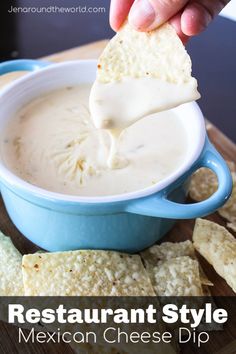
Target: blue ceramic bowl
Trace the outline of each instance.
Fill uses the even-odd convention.
[[[232,187],[231,175],[225,161],[210,143],[206,135],[204,120],[201,112],[196,103],[191,103],[180,106],[174,110],[183,121],[189,141],[186,159],[180,168],[167,178],[153,186],[134,192],[121,195],[101,197],[79,197],[60,194],[41,189],[22,180],[11,172],[4,164],[0,157],[0,182],[2,197],[11,220],[22,233],[35,244],[48,251],[61,251],[77,249],[110,249],[131,252],[137,252],[155,243],[171,228],[175,220],[201,217],[213,212],[224,204],[230,195]],[[29,60],[18,60],[4,63],[0,65],[0,75],[11,71],[30,70],[34,71],[10,84],[0,92],[0,135],[4,127],[19,108],[41,94],[51,90],[70,85],[94,82],[96,70],[96,61],[92,60],[52,64]],[[184,204],[187,191],[187,182],[192,173],[203,165],[216,173],[219,183],[219,188],[212,196],[205,201],[193,204]]]

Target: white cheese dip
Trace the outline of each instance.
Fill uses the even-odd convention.
[[[10,121],[4,132],[1,145],[1,155],[6,166],[17,175],[28,182],[47,190],[71,195],[86,196],[99,196],[114,195],[139,190],[148,187],[165,178],[181,166],[185,159],[188,148],[188,141],[184,126],[181,121],[171,110],[146,117],[124,130],[118,140],[116,148],[118,156],[127,161],[121,169],[110,169],[107,165],[111,147],[111,140],[106,130],[97,130],[94,125],[89,112],[88,104],[91,85],[81,85],[61,89],[51,92],[31,102],[21,109]]]
[[[112,146],[108,160],[108,166],[111,168],[124,168],[128,161],[121,157],[117,154],[118,138],[122,131],[144,117],[151,114],[156,113],[173,108],[181,104],[199,99],[200,95],[197,89],[197,80],[193,77],[187,82],[175,83],[171,83],[154,78],[132,78],[126,77],[119,81],[108,83],[102,83],[97,80],[94,83],[91,90],[89,102],[90,110],[95,127],[99,129],[106,129],[110,135]]]

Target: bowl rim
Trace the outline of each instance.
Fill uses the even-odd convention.
[[[199,158],[204,147],[206,135],[204,117],[197,103],[195,102],[184,104],[190,106],[196,116],[198,116],[198,120],[200,131],[200,136],[196,144],[196,147],[193,154],[177,169],[169,176],[153,185],[139,190],[126,193],[106,196],[77,196],[48,191],[48,190],[38,187],[23,180],[12,172],[0,161],[0,177],[4,182],[5,185],[9,185],[16,191],[16,189],[26,192],[38,198],[49,199],[55,201],[62,202],[85,203],[99,204],[108,203],[122,202],[145,197],[152,195],[164,190],[165,188],[169,186],[186,173],[197,160]],[[81,60],[69,61],[61,63],[50,63],[50,65],[30,73],[10,83],[0,91],[0,99],[4,99],[4,95],[8,94],[12,90],[17,89],[23,83],[29,80],[36,78],[46,72],[54,70],[59,70],[66,66],[91,65],[96,65],[97,60],[91,59],[86,60]]]

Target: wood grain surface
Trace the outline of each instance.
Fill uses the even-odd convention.
[[[17,331],[16,327],[0,322],[0,354],[4,353],[45,354],[55,353],[59,354],[66,353],[73,353],[72,349],[67,344],[22,344],[21,346],[18,344]],[[191,345],[183,345],[180,352],[184,354],[198,353],[213,354],[211,353],[226,354],[232,354],[236,353],[236,338],[235,334],[236,328],[229,328],[222,333],[212,332],[210,336],[210,341],[204,345],[204,351],[194,349]],[[35,252],[38,248],[24,237],[15,227],[8,216],[3,203],[0,198],[0,230],[11,237],[16,247],[24,254]],[[100,41],[94,43],[43,58],[45,60],[56,62],[79,59],[90,59],[97,58],[106,44],[106,41]],[[227,159],[236,162],[236,145],[231,141],[213,125],[207,121],[207,128],[210,139],[226,160]],[[200,262],[205,272],[214,285],[211,289],[212,296],[235,296],[234,292],[221,277],[217,275],[213,268],[199,255]],[[192,238],[192,232],[194,224],[194,220],[184,220],[177,222],[173,229],[165,236],[164,241],[182,241]],[[0,88],[13,79],[17,78],[19,74],[15,76],[13,74],[0,77]],[[226,224],[225,220],[216,213],[206,218],[225,226]]]

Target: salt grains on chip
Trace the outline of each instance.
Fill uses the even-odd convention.
[[[26,295],[51,296],[154,296],[155,294],[149,278],[143,265],[140,256],[136,255],[121,254],[121,253],[109,251],[101,251],[82,250],[66,252],[49,253],[26,255],[23,258],[23,278],[25,291]]]
[[[187,240],[187,241],[176,243],[166,242],[159,245],[155,245],[140,253],[148,273],[150,277],[155,291],[158,296],[182,296],[203,295],[203,290],[202,290],[199,266],[198,262],[195,258],[194,248],[191,241]]]
[[[133,29],[129,24],[125,24],[109,42],[99,59],[98,66],[97,78],[99,82],[104,83],[119,81],[126,77],[138,78],[149,77],[159,79],[171,83],[186,83],[193,79],[191,75],[192,69],[191,59],[173,27],[167,23],[154,31],[148,32],[139,32]]]
[[[195,250],[193,244],[190,240],[186,240],[188,241],[172,243],[174,242],[165,242],[159,245],[155,245],[146,250],[141,252],[141,256],[147,269],[151,270],[153,267],[157,267],[160,260],[168,260],[174,258],[180,257],[187,256],[197,261]],[[209,281],[199,263],[198,264],[199,268],[200,278],[204,295],[210,295],[210,290],[209,292],[208,286],[213,286],[212,282]]]
[[[192,243],[190,240],[186,240],[188,241],[172,243],[174,242],[165,242],[159,245],[155,245],[145,250],[145,251],[141,252],[141,256],[144,260],[145,264],[148,263],[155,265],[156,265],[159,260],[163,260],[184,256],[189,256],[192,258],[196,257],[195,256],[195,251]]]
[[[199,296],[203,295],[200,277],[199,270],[198,262],[187,256],[183,256],[181,257],[173,258],[159,261],[155,266],[151,265],[147,263],[147,271],[150,277],[155,291],[157,296]]]

